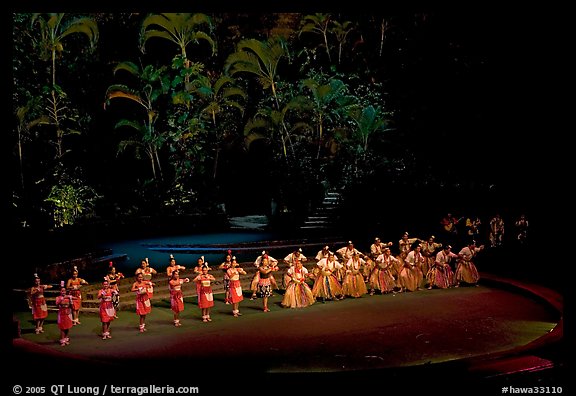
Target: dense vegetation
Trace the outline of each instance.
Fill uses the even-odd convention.
[[[37,14],[13,13],[13,71],[10,185],[15,226],[49,228],[103,219],[110,220],[133,216],[216,213],[224,204],[228,213],[269,213],[271,199],[290,212],[304,214],[329,189],[339,189],[362,213],[372,211],[375,205],[383,211],[404,202],[410,209],[433,202],[449,207],[459,203],[492,205],[484,197],[514,200],[525,191],[529,145],[523,135],[526,122],[519,116],[528,100],[524,83],[516,74],[525,54],[517,38],[524,33],[487,12],[358,14],[348,13],[219,13],[144,14],[140,13]]]

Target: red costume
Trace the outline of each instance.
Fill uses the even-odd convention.
[[[64,330],[70,329],[73,325],[71,306],[73,303],[69,296],[58,296],[56,299],[56,304],[58,307],[58,316],[57,321],[59,329]]]
[[[113,304],[113,296],[114,292],[110,289],[101,289],[98,294],[98,299],[100,299],[100,308],[99,312],[101,320],[101,322],[106,323],[113,321],[115,317],[116,313]]]
[[[227,270],[227,274],[230,280],[229,287],[229,301],[232,303],[237,303],[243,300],[243,297],[241,285],[239,278],[240,273],[236,267],[232,267]]]
[[[213,293],[211,286],[211,281],[215,280],[214,276],[207,274],[200,274],[193,280],[196,282],[198,293],[198,304],[199,308],[209,308],[214,306]]]
[[[148,289],[152,287],[151,282],[147,281],[142,281],[141,283],[137,284],[138,288],[136,292],[136,313],[139,315],[148,315],[151,311],[151,304]]]
[[[183,279],[179,279],[177,280],[173,279],[169,281],[170,295],[171,308],[173,312],[178,313],[184,310],[183,294],[181,289],[181,285],[186,281]]]
[[[48,315],[48,310],[45,297],[44,298],[44,293],[45,285],[40,285],[31,289],[31,305],[33,317],[34,320],[45,319]]]
[[[82,298],[80,288],[82,285],[86,283],[83,279],[79,278],[75,278],[74,280],[73,278],[69,280],[68,288],[69,286],[69,292],[72,297],[73,309],[76,310],[80,310],[81,306],[81,302]]]

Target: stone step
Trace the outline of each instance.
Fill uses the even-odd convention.
[[[333,211],[336,209],[338,209],[338,206],[336,205],[330,206],[324,206],[316,208],[314,212],[312,213],[319,213],[327,211]]]

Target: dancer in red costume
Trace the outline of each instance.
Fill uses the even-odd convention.
[[[245,270],[240,267],[236,260],[236,256],[233,255],[230,267],[227,271],[227,274],[229,278],[229,300],[232,304],[233,308],[232,312],[235,318],[242,315],[239,310],[239,303],[243,300],[243,296],[240,281],[240,274],[246,275]]]
[[[36,323],[35,334],[43,333],[43,324],[45,319],[48,315],[48,310],[45,297],[44,296],[44,290],[52,288],[52,285],[45,285],[41,284],[41,281],[37,274],[34,274],[34,285],[29,292],[31,309],[32,309],[33,318]]]
[[[105,280],[103,283],[102,288],[98,293],[98,298],[100,301],[99,313],[102,325],[102,340],[111,339],[110,330],[110,325],[112,321],[116,318],[116,313],[113,302],[113,295],[119,293],[111,287],[109,281]]]
[[[152,299],[154,288],[153,290],[152,276],[157,274],[157,271],[153,268],[150,265],[148,258],[146,258],[141,261],[141,267],[136,270],[135,273],[137,275],[142,273],[144,281],[149,281],[149,285],[147,291],[149,299]]]
[[[185,270],[186,268],[187,267],[176,264],[176,261],[173,255],[171,253],[169,261],[169,265],[166,270],[167,275],[170,279],[172,277],[172,273],[175,271]]]
[[[151,303],[148,291],[154,284],[148,280],[144,280],[144,276],[141,272],[137,276],[136,280],[133,284],[131,290],[136,293],[136,312],[139,316],[139,329],[140,333],[146,332],[146,322],[145,324],[146,315],[151,312]]]
[[[197,283],[198,297],[198,305],[202,312],[202,318],[203,322],[211,322],[210,313],[210,308],[214,306],[213,292],[211,286],[211,282],[215,281],[214,276],[208,274],[209,267],[206,265],[202,265],[202,273],[197,276],[193,281]]]
[[[184,310],[184,305],[183,294],[181,288],[183,283],[191,282],[189,278],[180,279],[178,270],[174,270],[171,274],[171,278],[169,282],[170,296],[171,308],[174,314],[174,326],[178,327],[181,326],[180,319],[180,312]]]
[[[57,297],[55,302],[58,309],[58,316],[57,323],[60,330],[60,345],[64,346],[68,345],[70,341],[69,334],[69,329],[73,327],[73,316],[72,312],[73,304],[73,296],[69,295],[63,281],[61,283],[60,296]]]
[[[79,320],[79,313],[81,308],[82,302],[82,297],[80,288],[85,285],[89,285],[87,281],[83,279],[78,277],[78,270],[75,265],[71,277],[67,282],[66,287],[69,293],[73,298],[72,302],[73,302],[72,310],[73,320],[73,325],[78,325],[82,323]]]

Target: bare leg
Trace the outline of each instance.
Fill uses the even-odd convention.
[[[234,316],[237,317],[242,315],[239,311],[239,303],[233,303],[233,311],[232,311]]]
[[[60,345],[63,346],[68,345],[69,341],[68,334],[68,330],[61,330],[60,332],[61,336],[60,341]]]

